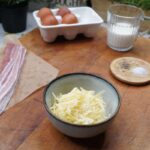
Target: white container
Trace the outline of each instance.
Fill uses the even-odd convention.
[[[98,29],[99,29],[100,25],[103,21],[102,19],[92,8],[88,7],[72,7],[74,8],[69,8],[71,12],[77,16],[79,23],[73,24],[60,24],[56,25],[44,26],[42,25],[40,19],[37,15],[38,11],[34,11],[33,14],[34,17],[37,23],[40,30],[41,35],[44,41],[49,42],[54,42],[57,37],[58,36],[63,35],[66,39],[70,40],[74,39],[77,35],[77,34],[81,33],[85,35],[87,37],[93,37],[95,36]],[[61,21],[61,17],[60,16],[56,16],[56,11],[57,13],[58,9],[51,9],[53,13],[56,17],[59,22]]]

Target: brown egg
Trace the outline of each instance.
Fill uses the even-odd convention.
[[[62,17],[66,14],[71,13],[71,11],[66,7],[63,7],[59,8],[59,9],[56,14],[57,15],[62,16]]]
[[[74,14],[70,13],[65,15],[64,15],[62,19],[62,24],[69,24],[78,23],[78,19],[77,18]]]
[[[43,25],[47,26],[52,25],[57,25],[58,23],[57,18],[56,20],[55,16],[49,15],[46,16],[41,19],[42,26]]]
[[[40,9],[38,13],[38,15],[41,19],[42,18],[46,16],[49,15],[53,16],[53,14],[51,10],[48,8],[44,7]]]

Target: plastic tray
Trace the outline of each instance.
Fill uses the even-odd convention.
[[[57,37],[58,36],[63,35],[66,39],[71,40],[72,40],[78,35],[76,34],[82,33],[87,37],[94,37],[100,25],[103,21],[102,19],[92,8],[88,7],[72,7],[74,8],[69,8],[73,14],[74,13],[76,15],[79,21],[79,23],[73,24],[60,24],[56,25],[44,26],[42,25],[40,19],[37,15],[38,11],[34,11],[33,14],[34,18],[36,21],[40,30],[41,35],[44,41],[49,42],[54,42]],[[51,9],[53,13],[56,17],[59,22],[61,21],[61,17],[60,16],[56,16],[56,11],[57,13],[58,9]]]

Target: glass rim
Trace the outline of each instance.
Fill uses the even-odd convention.
[[[124,4],[112,4],[110,7],[109,5],[108,12],[112,13],[112,15],[114,15],[118,17],[122,17],[121,18],[123,17],[128,19],[132,19],[142,17],[144,17],[144,11],[140,8],[132,5]],[[139,10],[140,14],[133,16],[126,16],[120,15],[116,13],[115,14],[112,10],[113,7],[117,7],[115,6],[125,6]]]

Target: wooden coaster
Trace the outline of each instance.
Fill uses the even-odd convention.
[[[150,63],[147,62],[141,59],[136,58],[132,57],[124,57],[116,59],[110,64],[110,68],[113,75],[118,79],[122,81],[130,84],[137,85],[144,84],[150,82]]]

